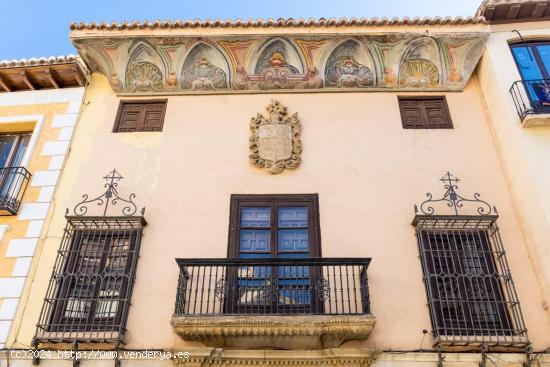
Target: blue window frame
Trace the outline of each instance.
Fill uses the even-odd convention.
[[[510,46],[517,66],[523,81],[528,96],[532,104],[535,109],[550,109],[550,42],[535,42],[531,43],[514,44]]]

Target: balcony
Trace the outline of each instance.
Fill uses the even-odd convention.
[[[546,127],[550,126],[550,79],[538,79],[536,80],[522,80],[514,82],[510,90],[514,103],[523,127]]]
[[[24,194],[29,182],[31,175],[24,167],[5,167],[0,169],[0,216],[16,215],[18,211]]]
[[[180,270],[175,309],[172,324],[176,333],[185,341],[198,341],[210,347],[252,349],[315,349],[336,348],[346,341],[367,339],[375,324],[375,318],[371,315],[367,271],[370,262],[370,258],[326,258],[290,259],[177,259]]]

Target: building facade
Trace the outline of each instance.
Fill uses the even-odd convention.
[[[548,307],[548,204],[543,190],[547,172],[539,168],[548,158],[547,127],[527,128],[531,125],[545,125],[544,82],[528,82],[523,94],[537,107],[527,114],[514,110],[514,82],[521,79],[513,58],[530,45],[513,46],[525,33],[540,42],[545,37],[545,7],[525,2],[484,3],[475,18],[391,20],[363,19],[151,22],[71,25],[71,39],[92,74],[86,90],[86,102],[55,198],[55,203],[17,329],[10,333],[3,363],[10,366],[97,366],[248,365],[285,366],[549,366],[550,314]],[[503,13],[507,23],[496,25]],[[535,122],[521,124],[526,115]]]
[[[40,238],[48,227],[48,218],[53,198],[71,141],[82,103],[87,75],[87,69],[76,56],[68,56],[26,60],[0,61],[0,181],[0,349],[10,345],[9,335],[15,335],[19,322],[23,316],[25,300],[25,284],[29,285],[32,278],[32,261],[40,245]]]

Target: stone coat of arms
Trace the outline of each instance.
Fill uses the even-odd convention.
[[[300,138],[301,126],[296,113],[288,117],[287,108],[277,101],[272,101],[266,108],[268,114],[267,118],[260,114],[251,119],[249,144],[250,152],[249,158],[251,163],[257,167],[267,169],[273,174],[281,173],[285,169],[294,169],[298,167],[301,161],[301,157],[302,147]]]

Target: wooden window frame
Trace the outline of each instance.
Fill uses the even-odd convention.
[[[235,194],[231,196],[230,209],[228,259],[239,259],[241,220],[241,208],[254,206],[271,207],[270,228],[271,258],[277,258],[278,249],[277,244],[278,221],[277,208],[293,206],[308,206],[308,232],[310,257],[321,257],[321,247],[318,198],[318,194],[273,194],[239,195]],[[264,314],[276,314],[295,313],[297,309],[303,309],[302,313],[307,313],[306,310],[311,310],[315,313],[323,313],[323,304],[313,297],[310,304],[288,306],[280,305],[274,300],[271,305],[263,306]],[[224,307],[225,312],[236,309],[238,314],[244,314],[258,312],[259,306],[235,306],[238,302],[238,289],[231,289]],[[320,274],[314,269],[310,274],[310,287],[316,287]],[[228,279],[236,283],[238,276],[234,269],[227,274]]]
[[[230,204],[229,232],[228,249],[227,257],[231,259],[237,259],[239,254],[239,247],[240,235],[239,237],[241,206],[258,206],[271,207],[271,223],[270,227],[271,235],[270,239],[272,244],[271,252],[274,256],[277,251],[277,228],[276,224],[277,216],[273,214],[278,206],[308,206],[308,234],[310,241],[310,253],[312,257],[321,257],[321,242],[319,210],[318,194],[232,194]]]
[[[398,96],[398,102],[400,113],[402,125],[403,129],[411,129],[415,130],[422,129],[453,129],[454,127],[445,95],[440,95],[436,96]],[[440,100],[443,106],[442,111],[443,116],[447,119],[447,126],[443,127],[434,127],[428,122],[428,118],[425,111],[425,108],[420,108],[419,111],[422,120],[421,122],[423,126],[421,127],[406,127],[406,119],[402,105],[402,101],[427,101],[429,100]]]
[[[146,130],[142,130],[143,128],[143,123],[140,127],[139,122],[134,132],[161,132],[163,129],[168,99],[164,98],[165,99],[146,99],[142,100],[126,99],[120,101],[112,132],[115,133],[126,133],[126,131],[119,131],[122,118],[123,110],[124,106],[130,104],[141,104],[139,105],[163,103],[164,105],[161,114],[161,122],[159,130],[154,130],[150,131]]]

